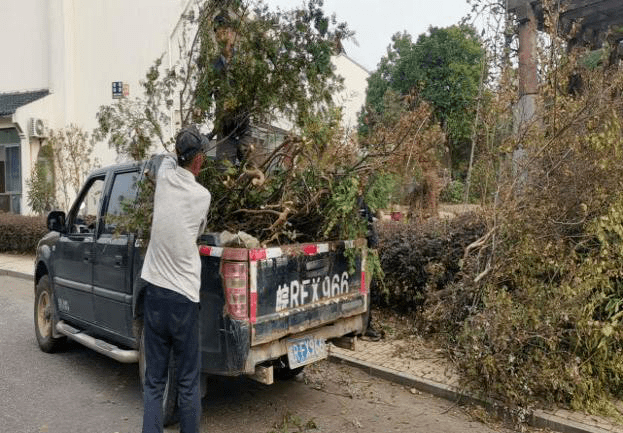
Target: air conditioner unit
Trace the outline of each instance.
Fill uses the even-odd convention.
[[[47,122],[43,119],[39,118],[31,118],[29,126],[29,134],[31,137],[44,138],[48,137],[49,130]]]

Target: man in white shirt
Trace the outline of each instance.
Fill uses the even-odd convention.
[[[143,433],[163,432],[163,396],[169,368],[169,361],[172,352],[176,372],[181,433],[198,433],[201,410],[200,386],[199,312],[201,264],[196,240],[204,230],[211,197],[210,192],[195,181],[204,160],[204,139],[195,127],[182,129],[176,139],[177,161],[172,154],[165,156],[157,173],[151,234],[142,270],[141,276],[147,283],[144,302],[144,344],[146,360],[144,404]]]

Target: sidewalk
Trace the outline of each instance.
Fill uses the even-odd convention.
[[[35,255],[23,255],[0,253],[0,275],[6,275],[33,280],[35,262]]]
[[[464,390],[459,387],[459,375],[445,359],[442,355],[407,340],[399,340],[372,342],[357,340],[355,351],[343,349],[331,345],[329,355],[332,362],[341,362],[362,369],[375,376],[404,385],[416,392],[421,391],[454,401],[467,402],[481,405],[502,415],[509,414],[508,410],[496,404],[482,399]],[[609,419],[561,409],[552,411],[536,410],[528,416],[529,425],[540,428],[547,428],[565,433],[623,433],[623,426],[615,424]],[[27,279],[32,281],[34,272],[34,256],[5,254],[0,253],[0,275],[8,275]]]

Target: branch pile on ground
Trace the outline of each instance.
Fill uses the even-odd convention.
[[[443,343],[466,379],[490,396],[520,407],[556,404],[623,417],[611,402],[623,397],[623,251],[623,166],[620,162],[622,153],[623,70],[613,68],[582,71],[585,85],[583,93],[565,94],[556,80],[546,81],[539,99],[540,119],[501,146],[513,149],[521,141],[524,157],[515,161],[516,175],[500,176],[503,181],[498,184],[499,199],[487,221],[485,234],[466,249],[462,261],[462,277],[438,292],[445,294],[438,299],[427,295],[417,320]],[[558,78],[571,76],[571,69],[557,70]]]

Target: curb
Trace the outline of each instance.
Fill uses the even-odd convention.
[[[542,410],[534,410],[528,422],[529,425],[539,428],[544,428],[565,433],[611,433],[612,431],[593,426],[588,425],[564,418],[545,412]]]
[[[340,363],[359,368],[372,376],[416,389],[420,391],[458,403],[468,403],[481,406],[505,419],[513,419],[513,411],[497,402],[480,398],[474,395],[461,390],[456,387],[407,374],[369,363],[346,355],[333,353],[329,351],[329,358],[330,362]],[[564,433],[608,433],[612,431],[577,422],[540,410],[534,410],[529,413],[526,421],[531,427],[544,428]]]
[[[7,276],[24,279],[29,280],[33,280],[34,276],[33,274],[16,271],[1,269],[0,270],[0,276]]]

